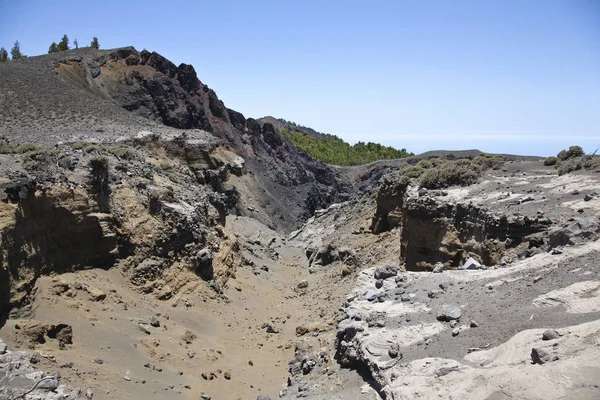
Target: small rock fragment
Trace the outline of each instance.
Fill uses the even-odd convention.
[[[297,288],[300,289],[307,288],[308,286],[308,281],[306,280],[302,280],[302,281],[298,283]]]
[[[542,340],[546,341],[551,340],[557,339],[561,336],[560,335],[557,331],[553,329],[549,329],[549,330],[544,331],[542,335]]]
[[[392,358],[398,358],[398,357],[402,358],[402,354],[400,352],[399,345],[395,343],[393,344],[392,344],[388,350],[388,355]]]

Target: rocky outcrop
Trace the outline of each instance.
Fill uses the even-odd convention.
[[[449,202],[442,196],[427,195],[421,196],[417,195],[407,199],[402,210],[401,259],[407,270],[433,270],[439,262],[446,268],[457,268],[470,257],[487,266],[497,264],[507,248],[516,247],[528,236],[548,229],[548,219],[543,217],[531,219],[526,216],[495,214],[477,205]]]
[[[2,247],[0,258],[4,275],[8,275],[11,286],[11,298],[8,306],[22,305],[37,278],[41,275],[53,272],[64,272],[83,267],[94,267],[107,268],[113,265],[116,259],[127,254],[127,240],[121,236],[119,222],[110,214],[101,212],[99,205],[82,189],[73,189],[62,186],[56,186],[48,190],[29,191],[27,198],[20,198],[14,203],[6,203],[2,208],[2,217],[3,223],[0,232]]]
[[[383,176],[379,182],[376,197],[376,211],[371,224],[371,231],[374,233],[380,233],[400,226],[402,218],[401,215],[405,194],[410,182],[406,177],[402,177],[393,172]]]
[[[214,148],[194,144],[190,139],[184,139],[186,146],[177,150],[185,155],[191,168],[195,171],[199,182],[213,184],[227,180],[227,173],[242,175],[249,169],[255,177],[246,179],[247,195],[262,204],[253,204],[250,208],[267,207],[267,213],[253,213],[254,217],[273,227],[289,231],[298,228],[314,211],[346,198],[349,192],[349,185],[345,184],[326,166],[312,159],[279,134],[272,123],[261,124],[252,118],[246,119],[242,113],[226,108],[215,92],[199,80],[193,67],[184,63],[177,66],[156,52],[138,51],[131,47],[97,53],[93,56],[73,57],[57,62],[55,70],[64,81],[105,98],[111,99],[135,115],[146,117],[175,128],[184,129],[197,128],[211,133],[222,140],[220,144],[245,161],[243,166],[236,160],[230,167],[219,165],[212,153]],[[229,197],[236,197],[236,184],[214,188]],[[247,207],[236,208],[234,204],[225,202],[227,208],[245,216]]]
[[[7,350],[1,339],[0,341],[0,373],[2,377],[0,381],[0,398],[7,399],[18,399],[25,398],[29,399],[50,400],[66,399],[75,400],[91,400],[93,397],[93,392],[88,389],[75,388],[61,383],[61,377],[59,373],[42,371],[34,366],[40,362],[40,355],[21,351],[13,351]],[[45,356],[50,358],[54,361],[52,356]]]

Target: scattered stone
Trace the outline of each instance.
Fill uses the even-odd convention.
[[[551,340],[557,339],[561,336],[560,335],[557,331],[553,329],[549,329],[549,330],[544,331],[542,335],[542,340],[546,341]]]
[[[268,333],[272,333],[276,334],[279,333],[279,330],[275,328],[272,324],[268,323],[263,323],[261,326],[262,329],[266,329],[267,334]]]
[[[150,325],[154,327],[160,327],[160,323],[159,319],[155,316],[151,316],[149,319]]]
[[[439,262],[435,265],[435,266],[432,271],[434,273],[439,273],[443,272],[446,269],[443,263]]]
[[[228,371],[227,370],[224,374],[224,378],[227,380],[230,380],[231,378],[231,373]]]
[[[374,276],[375,279],[386,279],[397,275],[398,273],[398,269],[395,265],[389,264],[385,264],[387,265],[380,266],[375,269]]]
[[[403,296],[402,294],[401,301],[403,302],[407,302],[411,301],[411,297],[409,295],[405,294]]]
[[[458,323],[457,320],[451,320],[448,325],[452,328],[456,327],[457,323]]]
[[[533,283],[535,283],[539,282],[542,278],[541,276],[538,276],[533,279]]]
[[[386,323],[387,316],[385,312],[372,312],[367,316],[366,321],[369,327],[385,327]]]
[[[102,291],[98,289],[89,286],[85,288],[90,295],[90,299],[95,302],[104,300],[106,298],[106,294]]]
[[[478,261],[471,257],[467,259],[467,260],[463,265],[461,269],[472,270],[478,269],[482,269],[482,265]]]
[[[398,358],[398,357],[402,358],[402,354],[400,353],[400,349],[398,344],[394,343],[395,344],[392,344],[388,350],[388,355],[392,358]]]
[[[344,265],[342,266],[341,275],[343,277],[345,277],[352,274],[354,271],[354,267],[348,265]]]
[[[441,321],[459,320],[462,315],[462,311],[460,305],[445,305],[440,308],[438,312],[437,319]]]
[[[591,200],[594,198],[591,195],[587,194],[584,197],[584,201],[586,201],[586,202]]]
[[[376,300],[379,293],[379,292],[372,290],[368,290],[365,294],[365,299],[369,301],[373,301]]]
[[[573,190],[571,193],[571,195],[579,195],[580,193],[580,191],[578,190]]]
[[[470,320],[470,327],[472,328],[476,328],[480,326],[480,324],[475,320]]]
[[[558,249],[559,248],[555,248],[551,250],[551,254],[554,255],[558,255],[563,253],[562,250]]]
[[[461,330],[457,327],[458,328],[454,328],[452,331],[452,336],[454,337],[459,335],[460,331]]]
[[[308,282],[307,280],[303,280],[297,284],[297,288],[299,289],[303,289],[308,287]]]
[[[531,355],[532,360],[533,364],[540,364],[540,365],[545,363],[555,361],[559,359],[557,355],[540,348],[532,348]]]
[[[533,201],[536,199],[533,196],[529,195],[530,196],[526,196],[526,197],[521,199],[520,202],[520,203],[531,202],[529,201]]]
[[[379,289],[382,287],[383,287],[383,279],[378,279],[377,281],[376,279],[375,286],[378,290]]]
[[[193,340],[197,338],[197,337],[192,331],[188,330],[186,330],[182,336],[182,339],[185,343],[190,344],[194,341]]]
[[[303,326],[297,326],[296,329],[296,335],[298,336],[302,336],[309,332],[309,330],[307,327]]]
[[[259,395],[256,400],[272,400],[269,396],[265,395]]]
[[[2,355],[6,353],[7,349],[7,345],[0,339],[0,355]]]
[[[123,380],[130,381],[131,381],[131,378],[129,376],[125,375],[123,378],[125,379]]]
[[[102,359],[94,359],[94,361],[97,365],[98,364],[102,365],[104,362]]]
[[[446,366],[436,369],[435,373],[437,377],[441,377],[446,375],[452,372],[460,370],[458,365],[453,365],[451,366]]]
[[[443,290],[430,290],[428,293],[428,297],[432,299],[436,298],[439,295],[443,293]]]
[[[149,335],[151,334],[151,331],[149,330],[149,326],[147,322],[143,321],[137,323],[139,330],[140,330],[146,334]]]
[[[195,354],[195,352],[193,351],[188,351],[187,354],[190,359],[193,358],[194,358]]]
[[[200,396],[202,400],[211,400],[211,396],[208,395],[204,393],[203,392]]]

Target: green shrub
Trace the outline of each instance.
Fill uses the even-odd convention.
[[[37,150],[39,150],[41,147],[35,144],[30,143],[26,143],[20,145],[15,148],[15,153],[17,153],[21,154]]]
[[[489,153],[482,153],[477,156],[472,160],[479,165],[484,169],[489,169],[498,170],[503,166],[506,161],[506,156],[487,154]]]
[[[456,185],[467,186],[476,183],[482,174],[483,171],[480,166],[473,162],[463,159],[456,162],[448,162],[438,168],[429,169],[423,173],[420,179],[419,187],[430,189],[438,189]]]
[[[562,150],[557,154],[557,158],[558,158],[563,161],[573,158],[578,157],[584,156],[585,154],[581,146],[573,145],[575,146],[570,146],[568,150]]]
[[[559,162],[559,158],[551,156],[549,157],[547,157],[544,161],[544,165],[547,166],[554,166]]]
[[[73,150],[81,150],[89,143],[82,141],[78,141],[72,144],[74,145],[71,146]]]
[[[567,151],[567,158],[571,158],[584,156],[585,154],[581,146],[570,146],[568,150]]]
[[[139,158],[137,152],[130,147],[128,146],[116,146],[118,147],[114,147],[108,148],[108,152],[121,159],[127,160],[131,160]]]
[[[434,165],[433,164],[430,160],[424,159],[418,162],[416,166],[425,169],[430,168]]]
[[[15,152],[15,148],[8,143],[3,140],[0,140],[0,154],[11,154]]]
[[[405,176],[409,178],[419,178],[425,171],[424,169],[417,165],[412,166],[414,165],[405,164],[399,169],[399,173],[401,176]]]

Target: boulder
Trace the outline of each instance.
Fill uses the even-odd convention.
[[[461,268],[461,269],[470,270],[482,269],[482,265],[478,261],[471,257],[469,257],[465,262]]]
[[[214,276],[213,261],[213,257],[212,253],[210,249],[205,248],[199,251],[196,255],[194,259],[195,267],[195,272],[204,280],[208,281],[212,280]]]
[[[550,352],[544,349],[540,348],[532,348],[531,355],[531,357],[533,364],[540,364],[540,365],[545,363],[555,361],[559,359],[557,355]]]
[[[387,279],[391,277],[396,276],[398,273],[398,269],[399,268],[394,265],[390,264],[388,264],[377,267],[374,272],[374,278],[377,279]]]

